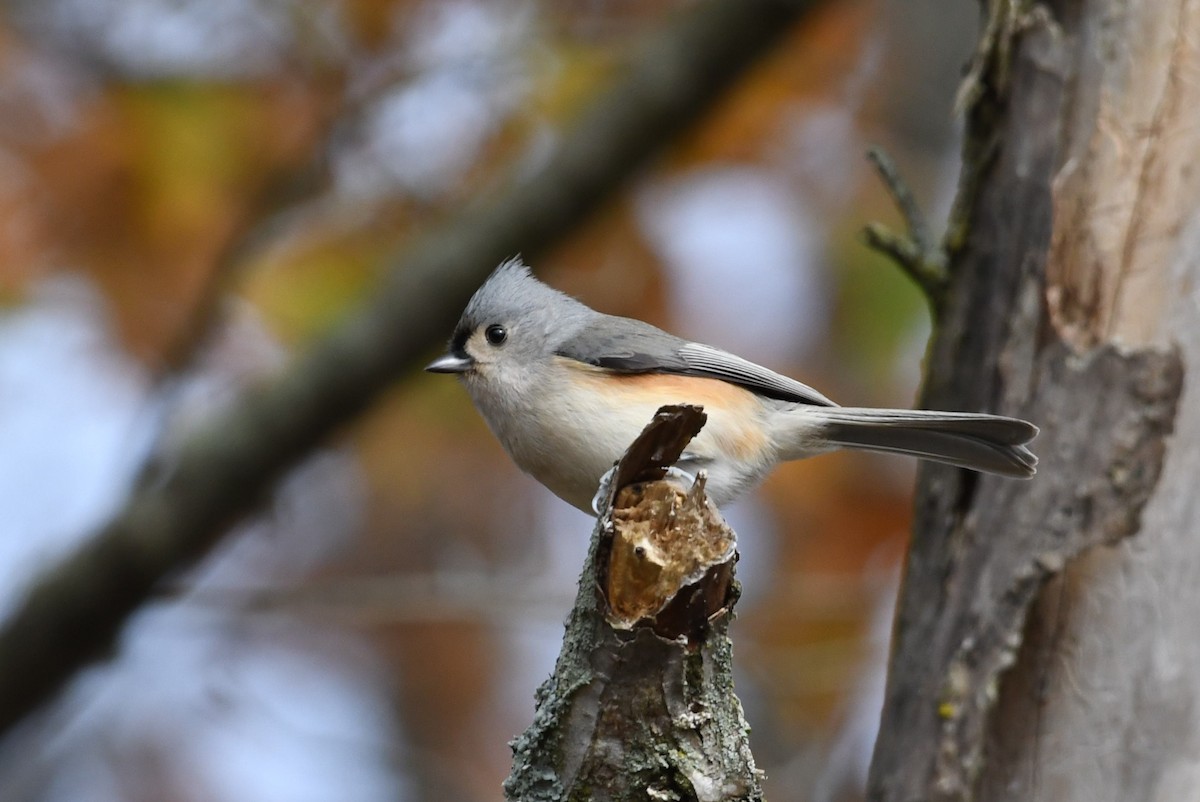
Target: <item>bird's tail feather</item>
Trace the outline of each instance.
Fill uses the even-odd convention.
[[[980,413],[960,413],[914,410],[887,410],[837,407],[814,410],[823,421],[821,439],[839,446],[875,451],[901,453],[970,469],[1021,478],[1030,478],[1036,472],[1037,458],[1024,444],[1038,434],[1037,426],[1019,419]]]

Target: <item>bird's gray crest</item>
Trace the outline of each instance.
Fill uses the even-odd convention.
[[[541,282],[519,258],[512,258],[500,264],[476,292],[468,304],[459,323],[458,332],[468,334],[479,326],[497,323],[544,321],[547,335],[574,328],[574,325],[591,316],[598,314],[575,299]]]

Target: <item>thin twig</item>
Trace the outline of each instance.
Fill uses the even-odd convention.
[[[863,232],[868,245],[892,258],[920,288],[936,313],[940,309],[948,281],[947,259],[941,248],[934,243],[928,224],[912,192],[902,178],[893,160],[880,147],[871,147],[866,155],[876,169],[902,215],[907,231],[902,235],[880,223],[874,222],[867,225]]]

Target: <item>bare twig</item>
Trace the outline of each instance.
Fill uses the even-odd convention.
[[[880,147],[871,147],[866,156],[872,162],[904,218],[907,233],[900,234],[877,222],[869,223],[864,230],[867,244],[891,257],[918,285],[935,311],[940,309],[948,281],[947,260],[941,248],[933,242],[928,224],[913,194],[900,175],[896,165]]]

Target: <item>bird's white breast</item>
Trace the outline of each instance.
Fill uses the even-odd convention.
[[[765,427],[769,412],[753,393],[720,380],[660,374],[628,375],[614,374],[559,358],[555,370],[539,381],[505,381],[503,392],[481,382],[467,383],[477,406],[514,461],[563,499],[586,512],[602,478],[661,406],[671,404],[700,404],[709,416],[705,426],[689,446],[680,467],[707,470],[709,495],[719,504],[731,499],[755,482],[776,462],[774,445]]]

